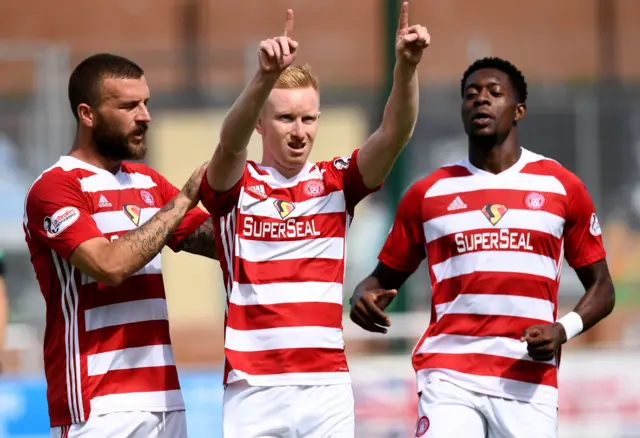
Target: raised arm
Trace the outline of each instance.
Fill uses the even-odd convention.
[[[420,25],[408,26],[408,2],[404,2],[401,9],[396,42],[396,59],[392,89],[383,113],[383,119],[380,126],[369,138],[362,147],[357,157],[357,165],[366,186],[372,188],[379,186],[388,175],[397,157],[412,136],[418,114],[419,102],[419,88],[417,66],[421,59],[423,52],[430,43],[430,36],[426,28]]]
[[[247,157],[247,147],[253,131],[256,126],[260,113],[281,72],[295,60],[298,45],[291,37],[293,29],[293,10],[287,10],[284,35],[262,41],[259,47],[259,69],[230,109],[223,123],[218,144],[208,167],[206,177],[209,184],[215,192],[222,193],[229,190],[241,179]]]

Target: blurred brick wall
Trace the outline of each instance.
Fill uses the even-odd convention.
[[[596,0],[539,0],[535,1],[489,0],[479,3],[466,0],[413,0],[410,21],[428,25],[434,42],[421,68],[424,78],[432,82],[455,82],[472,57],[484,53],[482,47],[489,47],[492,54],[508,58],[522,68],[530,80],[583,81],[597,73]],[[203,73],[204,77],[219,84],[239,85],[242,81],[242,63],[246,46],[281,33],[285,8],[292,7],[296,13],[295,37],[301,44],[300,62],[310,62],[326,84],[345,84],[376,85],[381,75],[382,38],[380,13],[382,0],[321,1],[281,0],[236,0],[232,1],[200,0],[200,39],[203,49],[214,57],[215,69]],[[49,2],[1,0],[0,5],[0,41],[45,41],[69,44],[76,61],[82,56],[99,51],[112,51],[132,56],[146,68],[156,88],[176,86],[180,81],[181,17],[183,0],[60,0]],[[609,0],[616,3],[620,63],[618,70],[624,78],[640,78],[640,58],[636,54],[640,41],[640,29],[634,22],[640,15],[640,0]],[[28,66],[12,65],[0,74],[0,90],[30,85]]]

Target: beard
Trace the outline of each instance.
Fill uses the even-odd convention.
[[[109,125],[103,118],[99,118],[95,128],[92,133],[92,139],[99,153],[106,158],[116,161],[131,160],[140,160],[144,158],[146,154],[147,148],[144,137],[139,143],[134,143],[133,136],[140,134],[144,136],[148,128],[148,124],[144,122],[138,123],[135,129],[130,132],[125,132],[119,131],[113,125]]]

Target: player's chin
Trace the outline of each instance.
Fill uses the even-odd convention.
[[[477,137],[492,137],[496,135],[496,131],[492,126],[476,127],[472,126],[468,129],[468,134],[469,132],[470,136]]]
[[[147,151],[147,147],[146,143],[144,139],[140,140],[133,140],[129,142],[129,151],[130,159],[135,160],[141,160],[145,158]]]
[[[302,147],[304,148],[295,149],[287,147],[287,151],[285,153],[285,161],[290,164],[297,165],[306,163],[307,160],[310,153],[310,149],[308,146]]]

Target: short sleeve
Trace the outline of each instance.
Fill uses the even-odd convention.
[[[195,207],[187,213],[166,244],[176,253],[181,241],[185,238],[189,236],[203,224],[210,216],[199,207]],[[162,197],[164,206],[179,193],[179,189],[172,184],[163,176],[157,172],[155,172],[154,178]]]
[[[381,251],[378,257],[379,261],[394,270],[413,273],[426,257],[426,252],[422,216],[422,205],[424,192],[419,185],[413,185],[402,198],[398,206],[392,227]]]
[[[74,250],[81,244],[90,239],[104,236],[93,219],[87,199],[81,190],[78,181],[70,176],[62,175],[45,175],[35,183],[27,195],[25,210],[26,229],[32,239],[37,239],[46,246],[52,249],[62,257],[68,260]]]
[[[248,178],[249,173],[247,165],[249,164],[245,164],[245,169],[243,174],[239,181],[229,190],[223,193],[217,193],[211,188],[206,175],[203,177],[201,187],[201,196],[203,205],[211,215],[218,217],[223,216],[231,211],[236,207],[240,197],[241,190]]]
[[[331,171],[338,174],[342,178],[344,185],[344,192],[348,212],[352,214],[357,204],[368,195],[377,191],[382,187],[382,184],[372,189],[369,188],[364,184],[362,176],[357,165],[357,156],[360,150],[358,149],[351,154],[346,156],[334,158],[330,164]]]
[[[571,267],[575,269],[589,265],[605,258],[606,254],[603,243],[601,229],[595,210],[593,202],[584,184],[577,178],[567,189],[568,202],[566,222],[564,232],[566,258]]]

